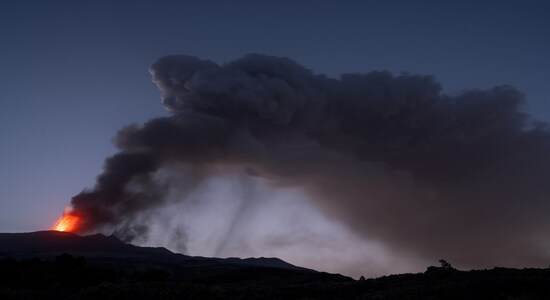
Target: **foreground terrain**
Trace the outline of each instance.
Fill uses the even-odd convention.
[[[240,259],[234,258],[228,259],[193,257],[173,253],[163,248],[138,247],[123,243],[115,237],[99,235],[82,237],[72,234],[46,231],[42,232],[15,234],[0,234],[0,299],[550,299],[550,269],[518,269],[496,268],[489,270],[459,271],[447,265],[440,267],[429,267],[425,273],[393,275],[374,279],[356,280],[341,275],[324,273],[292,265],[275,258]]]

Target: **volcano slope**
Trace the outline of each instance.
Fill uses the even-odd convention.
[[[429,267],[425,273],[392,275],[373,279],[354,280],[342,275],[325,273],[292,265],[276,258],[215,258],[195,257],[174,253],[164,248],[139,247],[125,243],[113,236],[95,235],[85,236],[53,231],[27,233],[0,233],[0,299],[223,299],[550,299],[550,269],[520,269],[496,268],[488,270],[459,271],[446,264],[439,267]]]

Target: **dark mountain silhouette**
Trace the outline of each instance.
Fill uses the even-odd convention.
[[[185,255],[172,252],[162,247],[140,247],[123,242],[115,236],[107,236],[100,234],[81,236],[72,233],[55,231],[39,231],[26,233],[0,233],[0,257],[11,257],[20,259],[37,257],[47,259],[52,259],[64,253],[86,257],[88,261],[96,262],[125,263],[137,263],[158,264],[176,266],[186,272],[180,272],[189,277],[193,274],[202,277],[248,268],[273,268],[297,271],[309,273],[318,273],[317,271],[296,266],[277,258],[211,258]]]
[[[489,270],[460,271],[455,269],[445,260],[440,260],[441,267],[429,267],[425,273],[393,275],[372,279],[355,280],[338,274],[325,273],[292,265],[276,258],[217,258],[195,257],[174,253],[164,248],[140,247],[124,243],[114,236],[95,235],[85,236],[53,231],[25,233],[0,233],[0,299],[230,299],[550,299],[550,268],[538,269],[524,269],[496,268]]]
[[[164,248],[160,248],[138,247],[130,244],[126,244],[114,236],[107,236],[100,234],[85,236],[80,236],[72,233],[53,231],[38,231],[40,232],[20,233],[0,233],[0,255],[19,256],[45,256],[52,255],[58,252],[76,252],[95,256],[103,254],[106,256],[117,254],[125,254],[129,257],[156,258],[164,255],[166,260],[173,260],[185,258],[185,256],[173,253]]]

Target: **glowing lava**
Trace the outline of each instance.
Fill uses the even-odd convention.
[[[77,230],[80,221],[79,217],[66,211],[54,225],[53,229],[57,231],[68,232],[72,232]]]

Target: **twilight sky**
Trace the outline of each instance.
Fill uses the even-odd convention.
[[[132,122],[141,124],[152,118],[170,115],[160,104],[161,93],[152,81],[147,68],[160,57],[169,54],[188,54],[223,65],[251,53],[289,57],[310,70],[335,78],[344,73],[365,73],[376,70],[435,76],[446,94],[453,95],[472,88],[487,89],[497,85],[509,84],[526,94],[527,102],[523,109],[539,120],[550,121],[550,100],[546,90],[550,83],[550,3],[542,1],[348,1],[344,4],[331,1],[140,1],[4,1],[0,5],[0,61],[4,71],[0,76],[0,136],[2,143],[0,154],[0,232],[13,232],[49,229],[73,196],[93,186],[106,158],[116,152],[112,140],[118,129]],[[325,270],[355,275],[420,270],[441,257],[428,261],[395,253],[374,242],[367,242],[336,219],[322,213],[297,192],[287,190],[277,191],[258,182],[251,188],[237,176],[221,177],[210,180],[207,191],[194,198],[208,198],[199,205],[186,204],[185,223],[170,222],[170,228],[187,227],[185,250],[193,255],[248,256],[279,256],[294,263]],[[245,193],[260,195],[261,201],[251,201],[260,208],[242,210],[243,203],[239,199],[227,201],[215,199]],[[163,226],[159,223],[144,244],[160,244],[178,249],[163,237]],[[222,240],[229,232],[236,240],[247,239],[245,248]],[[235,221],[235,214],[247,220],[245,225]],[[315,257],[308,255],[313,248],[321,253]],[[229,231],[218,230],[231,224]],[[303,234],[296,234],[296,228],[302,228]]]

